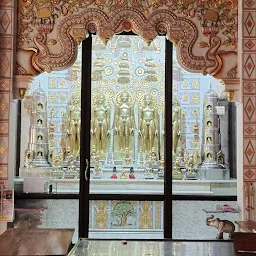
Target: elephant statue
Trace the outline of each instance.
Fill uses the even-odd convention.
[[[206,224],[209,226],[212,226],[218,229],[216,239],[223,239],[223,233],[229,233],[229,239],[231,239],[231,237],[235,230],[235,226],[231,221],[225,220],[220,220],[219,218],[215,218],[215,220],[213,214],[212,216],[207,218],[206,220]]]

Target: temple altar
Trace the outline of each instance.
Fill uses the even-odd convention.
[[[91,148],[90,165],[91,179],[102,179],[96,183],[102,184],[108,180],[114,179],[119,183],[141,180],[164,180],[164,149],[165,139],[164,128],[165,124],[164,75],[165,69],[163,63],[165,48],[165,38],[158,37],[150,46],[145,45],[139,37],[115,36],[107,47],[93,35],[92,68],[92,84],[91,99],[92,103],[91,118]],[[188,181],[193,180],[215,182],[215,180],[228,180],[233,183],[235,170],[230,170],[229,166],[233,160],[229,156],[226,137],[231,136],[228,131],[229,109],[222,82],[215,79],[191,74],[183,71],[176,61],[174,52],[174,69],[179,69],[181,75],[173,80],[172,121],[172,156],[173,160],[172,173],[173,181],[178,180]],[[79,54],[76,62],[69,71],[50,75],[49,84],[43,84],[39,76],[38,82],[45,88],[44,94],[49,96],[45,110],[49,125],[48,133],[49,141],[44,140],[47,150],[41,158],[48,162],[49,167],[42,165],[36,166],[28,159],[29,148],[25,150],[26,154],[25,161],[20,168],[20,177],[39,176],[62,183],[59,179],[78,179],[80,171],[80,130],[81,108],[80,89],[81,73],[77,72],[81,65],[81,48],[79,48]],[[25,97],[24,107],[27,111],[23,115],[30,115],[29,106],[31,101],[38,106],[43,103],[35,97],[37,81],[35,81]],[[33,106],[33,118],[23,127],[38,127],[37,123],[41,118],[41,112]],[[30,132],[29,145],[35,141]],[[117,62],[113,60],[112,54],[118,54]],[[22,148],[20,158],[24,159],[24,152]],[[43,136],[38,132],[34,132],[38,138]],[[42,139],[36,139],[39,148]],[[68,75],[76,72],[76,77]],[[138,45],[140,49],[132,51]],[[151,53],[155,53],[155,58],[151,57]],[[61,85],[61,94],[57,93]],[[44,168],[38,172],[38,167]],[[26,144],[25,139],[22,147]],[[206,189],[205,193],[211,192]]]

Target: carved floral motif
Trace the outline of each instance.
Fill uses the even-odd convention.
[[[33,50],[32,64],[35,69],[40,72],[63,69],[73,64],[75,60],[77,45],[85,38],[88,31],[97,33],[105,43],[116,33],[132,30],[143,37],[148,44],[159,34],[166,34],[167,38],[178,46],[177,58],[186,70],[200,72],[217,76],[223,65],[223,57],[225,53],[236,55],[236,31],[237,1],[233,0],[144,0],[77,0],[19,0],[19,29],[19,46],[24,49]],[[193,54],[196,47],[202,48],[200,57]],[[205,41],[197,42],[198,38],[202,39],[201,33]],[[220,74],[225,73],[229,70],[222,70]],[[58,51],[54,51],[55,46]],[[22,65],[20,60],[18,64]]]

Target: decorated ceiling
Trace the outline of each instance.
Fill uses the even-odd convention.
[[[213,75],[217,78],[235,78],[237,62],[237,1],[233,0],[146,0],[139,1],[135,0],[61,0],[18,0],[18,31],[17,74],[35,76],[43,72],[49,72],[53,70],[63,70],[72,65],[76,59],[78,44],[87,37],[88,32],[96,33],[105,43],[115,34],[124,31],[131,31],[143,37],[149,45],[157,35],[164,35],[177,46],[177,60],[187,71]]]

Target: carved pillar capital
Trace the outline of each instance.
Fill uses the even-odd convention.
[[[229,102],[240,102],[242,101],[242,97],[240,85],[240,79],[238,78],[225,78],[221,80],[224,82],[225,86],[225,90],[227,94],[227,98]]]
[[[18,99],[23,99],[24,95],[25,95],[26,91],[29,87],[29,85],[32,81],[33,80],[33,76],[31,75],[16,75],[14,80],[13,97],[13,98]]]

